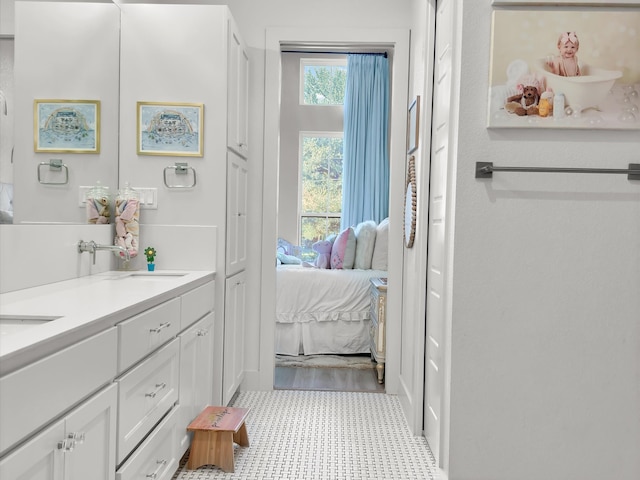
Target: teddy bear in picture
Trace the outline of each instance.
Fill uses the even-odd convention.
[[[528,74],[521,77],[516,87],[518,93],[507,98],[504,109],[510,113],[514,113],[519,116],[534,115],[539,115],[539,102],[541,93],[544,89],[539,79],[534,74]]]
[[[324,240],[316,242],[312,246],[312,250],[318,254],[313,265],[317,268],[327,269],[331,268],[331,254],[333,243],[328,240]]]

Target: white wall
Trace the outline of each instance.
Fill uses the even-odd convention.
[[[617,175],[495,173],[492,180],[474,179],[475,161],[493,161],[497,165],[627,168],[627,164],[639,162],[640,140],[639,132],[574,130],[487,130],[486,119],[492,7],[487,2],[465,1],[462,9],[460,113],[456,189],[451,370],[450,480],[473,479],[509,480],[558,479],[603,479],[630,480],[640,478],[640,255],[640,182]]]

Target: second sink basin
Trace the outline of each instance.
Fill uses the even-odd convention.
[[[0,315],[0,335],[10,335],[41,324],[61,318],[60,316],[40,316],[18,315]]]
[[[116,275],[107,277],[108,280],[113,281],[141,281],[145,280],[149,281],[170,280],[174,280],[181,277],[185,277],[186,273],[170,272],[166,272],[158,273],[154,272],[136,271],[138,272],[127,273],[129,274]]]

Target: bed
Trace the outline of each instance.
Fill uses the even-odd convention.
[[[346,354],[370,354],[369,326],[370,322],[370,278],[387,277],[387,221],[376,226],[378,238],[367,262],[358,266],[367,266],[371,268],[316,268],[299,264],[283,264],[277,266],[275,352],[281,355]]]

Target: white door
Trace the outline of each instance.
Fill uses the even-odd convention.
[[[429,211],[428,253],[425,360],[424,423],[424,434],[439,465],[442,400],[444,385],[443,364],[444,358],[444,336],[447,265],[446,260],[446,242],[445,231],[447,224],[447,166],[450,154],[449,137],[451,118],[450,105],[452,80],[453,2],[449,0],[438,0],[436,10],[436,31],[433,90],[433,108]]]

